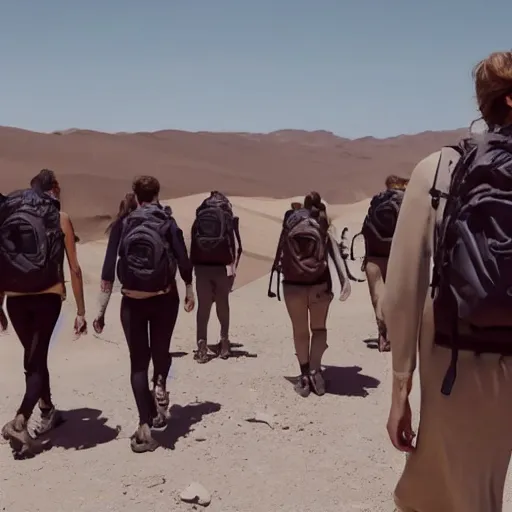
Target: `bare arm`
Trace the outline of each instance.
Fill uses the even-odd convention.
[[[383,310],[389,338],[392,347],[393,385],[393,396],[403,399],[410,393],[413,373],[416,367],[419,328],[429,285],[431,248],[430,247],[433,213],[429,192],[439,157],[439,153],[434,153],[419,163],[413,172],[402,204],[393,240],[388,265]]]
[[[336,241],[333,236],[329,232],[328,237],[328,250],[331,257],[334,263],[340,283],[342,290],[346,284],[348,280],[345,272],[345,268],[340,252],[339,247]]]
[[[240,259],[241,256],[243,251],[241,238],[239,228],[239,218],[235,216],[234,223],[234,235],[236,238],[237,245],[238,245],[236,257],[236,266],[238,266]],[[233,248],[234,246],[234,240],[233,242]]]
[[[85,316],[85,307],[82,272],[78,260],[76,248],[75,234],[73,226],[69,217],[66,213],[61,212],[60,216],[61,226],[65,236],[65,248],[69,266],[73,292],[77,306],[77,316]]]

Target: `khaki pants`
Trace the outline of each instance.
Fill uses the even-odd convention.
[[[329,290],[328,283],[318,285],[304,286],[287,284],[283,285],[283,293],[286,306],[291,320],[296,354],[300,365],[310,363],[311,370],[320,370],[322,357],[327,347],[327,334],[326,323],[330,304],[333,298],[333,293]]]
[[[205,266],[197,265],[195,267],[197,300],[198,304],[196,320],[196,325],[197,341],[207,341],[208,324],[213,303],[215,303],[217,316],[220,324],[220,339],[229,339],[230,315],[229,297],[233,283],[233,276],[228,276],[226,266]]]
[[[382,301],[384,293],[385,282],[388,262],[388,258],[382,257],[366,257],[365,270],[371,300],[375,315],[379,335],[386,336],[386,329],[383,316],[382,307]]]

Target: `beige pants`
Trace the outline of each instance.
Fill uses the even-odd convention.
[[[512,357],[501,357],[496,354],[482,354],[478,356],[468,351],[460,351],[457,367],[457,376],[451,395],[446,397],[440,392],[443,379],[451,359],[451,350],[433,344],[434,332],[432,301],[428,299],[421,326],[419,349],[419,381],[421,389],[421,408],[416,450],[408,456],[403,473],[395,490],[396,505],[403,512],[501,512],[505,482],[512,449],[512,409],[510,402],[512,395]]]
[[[198,303],[196,321],[196,329],[197,341],[207,341],[208,325],[212,306],[215,302],[217,315],[220,325],[220,339],[229,339],[230,315],[230,307],[229,300],[234,277],[227,275],[227,270],[225,266],[195,266],[196,284],[196,290]]]
[[[327,347],[327,334],[326,323],[330,304],[333,298],[333,293],[329,290],[328,283],[310,286],[302,286],[286,284],[283,287],[284,300],[291,320],[296,354],[300,365],[310,363],[311,370],[320,370],[322,357]]]
[[[383,334],[385,336],[386,331],[382,309],[382,300],[384,293],[385,282],[388,262],[388,258],[380,257],[367,257],[365,267],[365,271],[372,304],[374,311],[379,334]]]

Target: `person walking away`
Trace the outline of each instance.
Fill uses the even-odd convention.
[[[319,397],[326,393],[326,386],[321,367],[323,354],[328,347],[326,326],[329,308],[333,298],[332,281],[328,264],[328,256],[332,256],[341,284],[340,300],[345,301],[350,295],[350,283],[344,272],[344,267],[335,238],[329,232],[329,222],[325,205],[317,192],[312,192],[304,198],[304,204],[300,209],[295,206],[286,212],[273,266],[271,271],[283,275],[283,290],[286,307],[291,320],[296,354],[300,369],[300,376],[294,390],[303,397],[308,397],[312,389]],[[274,296],[270,291],[272,280],[272,274],[269,286],[269,296]]]
[[[151,428],[162,428],[166,426],[169,415],[169,394],[166,388],[166,382],[172,361],[169,352],[171,339],[177,318],[180,301],[175,276],[178,268],[186,286],[185,309],[188,313],[193,310],[195,301],[192,286],[192,270],[182,232],[168,210],[161,206],[158,201],[160,185],[157,179],[151,176],[143,176],[135,179],[132,188],[139,206],[134,210],[130,196],[126,197],[116,220],[111,228],[101,276],[100,308],[93,325],[96,332],[101,333],[105,325],[105,314],[114,283],[117,263],[117,275],[122,286],[121,321],[130,354],[131,384],[139,416],[139,427],[131,438],[131,449],[137,453],[153,451],[159,446],[151,432]],[[152,381],[153,389],[149,389],[148,376],[150,360],[153,364],[154,372]]]
[[[236,271],[242,252],[242,245],[239,227],[239,219],[233,213],[232,206],[227,197],[218,191],[212,191],[209,197],[205,199],[196,211],[196,217],[191,230],[191,259],[195,271],[198,306],[196,319],[197,325],[196,332],[197,350],[194,358],[200,363],[205,363],[209,361],[207,338],[209,320],[212,306],[215,302],[217,315],[220,325],[219,355],[223,359],[227,359],[231,355],[229,334],[230,322],[230,309],[229,298],[232,289]]]
[[[403,196],[408,180],[394,175],[389,175],[385,182],[386,189],[375,195],[372,199],[360,233],[353,238],[352,247],[356,237],[363,234],[365,245],[365,255],[362,268],[366,275],[371,300],[374,311],[378,332],[378,343],[379,351],[387,352],[391,349],[382,312],[382,299],[384,292],[388,261],[391,244]]]
[[[37,403],[41,413],[40,423],[33,429],[37,437],[46,433],[60,422],[61,418],[52,401],[48,365],[48,353],[50,341],[61,310],[62,302],[66,296],[63,270],[64,254],[67,255],[73,291],[77,306],[77,312],[74,324],[75,334],[79,335],[87,333],[82,275],[77,256],[74,230],[69,216],[60,210],[60,187],[53,171],[44,168],[32,181],[30,189],[17,191],[3,198],[0,205],[0,275],[1,304],[5,293],[7,313],[24,350],[24,364],[26,387],[25,394],[14,419],[5,424],[2,430],[3,437],[10,442],[14,451],[20,455],[28,455],[38,449],[38,443],[32,438],[27,429],[28,422]],[[1,326],[7,328],[6,317]]]
[[[474,70],[476,96],[481,114],[489,129],[488,133],[471,135],[454,148],[445,148],[421,161],[414,170],[402,206],[391,251],[383,310],[392,346],[393,378],[391,407],[387,427],[393,446],[408,454],[404,471],[395,490],[395,501],[400,511],[502,512],[504,486],[511,455],[512,437],[512,412],[509,405],[512,392],[512,276],[510,268],[512,241],[512,55],[511,51],[494,53],[479,63]],[[409,400],[419,344],[421,402],[418,440],[415,445]],[[431,282],[429,276],[431,259],[434,265]]]

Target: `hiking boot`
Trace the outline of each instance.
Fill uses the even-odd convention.
[[[310,387],[310,380],[308,376],[306,375],[301,375],[298,380],[294,387],[294,389],[300,396],[304,397],[304,398],[309,396],[311,390]]]
[[[38,423],[33,430],[36,437],[43,435],[63,423],[62,414],[54,407],[48,409],[41,409],[41,415],[40,419]]]
[[[152,437],[150,428],[148,424],[143,424],[145,425],[140,425],[136,432],[131,436],[130,441],[131,448],[134,453],[139,453],[152,452],[156,450],[159,446],[156,440]]]
[[[231,345],[229,339],[225,338],[221,338],[219,345],[220,347],[219,357],[224,360],[229,358],[231,355]]]
[[[163,386],[156,384],[152,392],[156,408],[157,415],[152,422],[152,428],[159,429],[165,427],[167,423],[170,416],[169,409],[169,392],[167,392]]]
[[[34,454],[39,446],[35,439],[31,437],[27,429],[27,423],[22,415],[17,415],[16,418],[4,425],[1,432],[4,439],[9,441],[11,447],[15,454],[22,457],[23,456]]]
[[[198,363],[203,364],[208,362],[209,360],[207,341],[205,340],[200,340],[197,344],[197,350],[194,356],[194,358]]]
[[[310,375],[310,384],[313,391],[316,395],[321,396],[325,395],[326,389],[326,384],[323,376],[321,370],[311,370]]]

